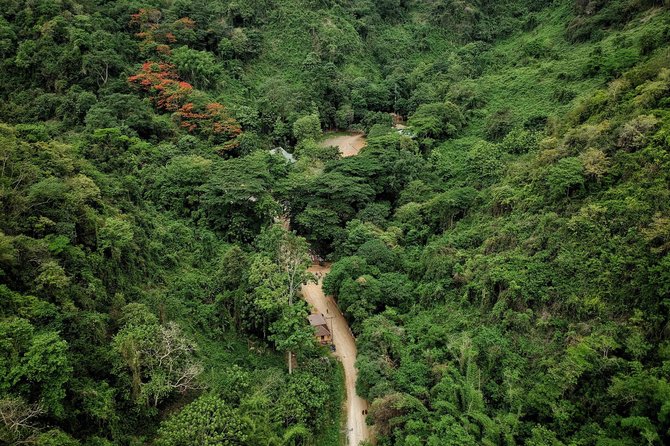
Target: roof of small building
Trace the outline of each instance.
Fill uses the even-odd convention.
[[[296,161],[294,156],[281,147],[277,147],[275,148],[270,150],[269,152],[274,155],[280,155],[285,158],[285,159],[291,163],[293,163]]]
[[[308,318],[311,325],[314,326],[327,326],[327,322],[322,314],[310,314]]]
[[[315,327],[316,331],[316,336],[330,336],[330,331],[325,327],[327,326],[320,325]]]

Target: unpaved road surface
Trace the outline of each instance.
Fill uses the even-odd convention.
[[[368,410],[368,403],[357,395],[355,387],[357,376],[357,370],[355,366],[357,352],[355,340],[344,317],[332,297],[325,297],[322,287],[323,278],[330,270],[330,266],[320,266],[317,264],[310,266],[309,271],[320,276],[318,283],[310,283],[302,287],[302,293],[304,298],[315,310],[324,315],[333,334],[333,342],[336,347],[335,355],[340,359],[343,365],[345,375],[346,393],[348,446],[357,446],[363,441],[369,438],[368,426],[366,425],[364,411]]]
[[[324,140],[320,143],[322,147],[334,146],[338,147],[342,156],[345,157],[353,156],[357,155],[366,144],[366,140],[363,134],[348,134],[346,135],[340,135],[329,137]]]

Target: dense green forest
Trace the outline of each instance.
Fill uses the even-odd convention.
[[[368,416],[379,446],[569,445],[573,446],[670,445],[670,3],[659,0],[0,0],[0,444],[32,444],[41,446],[342,445],[342,370],[327,350],[315,343],[298,287],[309,280],[310,251],[334,263],[324,285],[346,315],[359,346],[357,392],[372,404]],[[336,149],[319,143],[325,130],[364,132],[368,143],[358,156],[342,158]],[[277,146],[293,154],[295,163],[269,151]],[[405,118],[406,129],[394,128],[392,114]],[[289,374],[286,357],[295,353],[295,369]]]

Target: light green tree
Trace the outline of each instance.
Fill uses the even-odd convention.
[[[256,304],[263,313],[263,320],[274,319],[270,328],[273,333],[271,337],[278,349],[287,352],[289,373],[292,373],[292,351],[301,351],[310,344],[306,341],[305,333],[310,333],[305,320],[307,309],[296,302],[297,294],[302,284],[313,278],[306,270],[311,263],[306,240],[283,228],[278,224],[261,233],[256,243],[263,253],[256,256],[250,267],[249,279],[254,291]]]
[[[163,422],[158,432],[158,437],[155,443],[158,446],[180,446],[203,445],[238,446],[251,445],[248,439],[249,433],[252,427],[251,422],[216,396],[212,395],[205,395],[190,404],[174,416]]]
[[[197,379],[203,369],[196,357],[198,345],[185,335],[178,324],[171,322],[161,326],[157,319],[143,304],[129,304],[124,310],[123,327],[111,342],[117,357],[116,373],[123,376],[130,372],[131,387],[130,392],[131,399],[137,402],[156,407],[166,398],[175,392],[184,392],[199,387]]]
[[[322,134],[321,130],[320,119],[317,114],[313,114],[301,117],[296,120],[293,125],[293,135],[298,141],[302,141],[306,139],[318,140]]]

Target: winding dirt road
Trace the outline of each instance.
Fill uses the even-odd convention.
[[[314,264],[308,270],[319,277],[318,283],[309,283],[302,287],[302,293],[305,300],[319,313],[323,314],[327,321],[333,335],[333,342],[336,348],[335,355],[341,360],[344,369],[346,389],[347,425],[348,446],[357,446],[363,441],[369,439],[369,431],[365,421],[364,411],[368,410],[368,403],[356,394],[355,386],[357,377],[357,370],[355,366],[357,350],[354,338],[344,317],[332,297],[325,295],[322,288],[323,277],[330,271],[330,266],[321,266]]]
[[[345,157],[353,156],[357,155],[366,144],[366,140],[363,134],[336,134],[326,138],[320,143],[322,147],[334,146],[338,147],[342,156]]]

